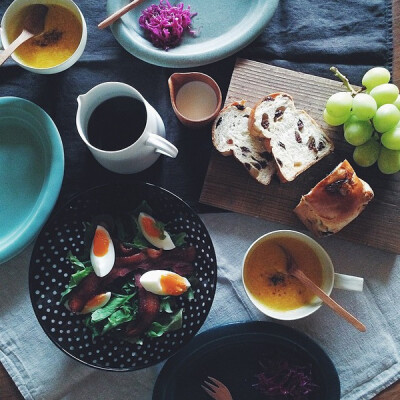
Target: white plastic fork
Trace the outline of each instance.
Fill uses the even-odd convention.
[[[200,385],[206,393],[211,397],[216,400],[233,400],[229,390],[228,389],[223,383],[212,377],[208,376],[207,379],[214,383],[211,383],[206,380],[204,381],[204,385]]]

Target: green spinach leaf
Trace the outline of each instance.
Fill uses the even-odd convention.
[[[64,304],[66,301],[69,294],[74,288],[78,286],[81,281],[93,271],[93,267],[91,265],[90,261],[82,263],[79,259],[70,252],[67,255],[67,259],[75,266],[76,272],[70,276],[70,280],[65,290],[61,293],[60,304]]]
[[[116,310],[132,299],[135,295],[135,293],[128,295],[119,295],[115,297],[112,297],[110,301],[104,306],[94,311],[91,315],[91,322],[96,323],[105,319],[112,315]]]
[[[183,315],[183,309],[181,309],[176,312],[172,314],[161,314],[159,319],[157,321],[153,322],[146,334],[149,337],[161,337],[164,333],[180,329],[182,327]]]

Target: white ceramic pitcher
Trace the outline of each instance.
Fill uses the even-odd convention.
[[[151,106],[137,90],[126,84],[119,82],[106,82],[96,86],[83,95],[77,96],[78,108],[76,118],[76,123],[78,131],[82,139],[98,162],[104,167],[110,171],[123,174],[127,174],[139,172],[151,166],[158,158],[162,154],[174,158],[177,156],[178,152],[177,148],[165,139],[165,128],[162,119],[155,109]],[[129,146],[120,150],[114,151],[105,151],[94,146],[89,142],[87,134],[88,123],[91,115],[96,108],[102,103],[107,100],[119,96],[128,96],[136,99],[140,101],[145,105],[147,116],[145,127],[139,138]]]

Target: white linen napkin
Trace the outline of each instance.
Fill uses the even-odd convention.
[[[388,253],[333,237],[328,237],[319,241],[332,258],[336,272],[365,277],[363,293],[335,290],[331,296],[366,325],[367,333],[361,333],[325,306],[305,319],[280,323],[296,329],[308,335],[324,348],[336,366],[340,379],[343,400],[369,399],[400,378],[400,315],[397,304],[400,288],[400,256]],[[28,269],[33,245],[30,245],[25,251],[0,267],[0,359],[24,397],[29,400],[85,400],[93,397],[98,400],[125,399],[151,400],[154,382],[164,363],[142,370],[129,372],[105,372],[85,366],[67,356],[48,339],[36,319],[31,304],[28,289]],[[291,229],[282,225],[234,213],[201,214],[213,241],[217,257],[218,271],[218,281],[215,299],[207,319],[200,332],[215,326],[233,322],[269,319],[255,309],[245,295],[241,281],[241,263],[246,250],[253,241],[263,234],[278,229]]]

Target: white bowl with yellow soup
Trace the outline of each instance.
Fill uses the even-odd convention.
[[[363,286],[363,278],[335,273],[332,262],[327,252],[314,240],[308,236],[299,232],[288,230],[281,230],[266,234],[257,239],[249,248],[244,257],[242,271],[242,279],[246,293],[254,305],[267,316],[281,320],[293,320],[305,317],[316,311],[323,302],[304,286],[297,278],[282,273],[286,266],[287,258],[281,247],[285,248],[291,255],[301,270],[329,296],[333,288],[361,291]]]
[[[34,4],[45,4],[48,8],[48,12],[46,16],[44,32],[30,39],[23,44],[12,54],[12,58],[21,66],[29,71],[41,74],[54,74],[65,70],[73,65],[81,56],[85,48],[87,40],[87,27],[84,17],[77,5],[71,0],[15,0],[8,8],[3,16],[1,23],[1,41],[4,48],[7,48],[10,43],[18,37],[22,30],[22,26],[25,16],[29,11],[29,7]]]

